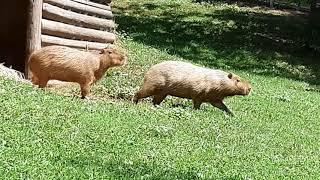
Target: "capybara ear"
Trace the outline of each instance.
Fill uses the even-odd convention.
[[[100,54],[104,54],[105,50],[106,49],[101,49],[99,53]]]
[[[228,76],[229,79],[232,79],[233,75],[232,73],[229,73]]]
[[[105,48],[101,50],[100,54],[109,54],[113,53],[113,50],[108,48]]]

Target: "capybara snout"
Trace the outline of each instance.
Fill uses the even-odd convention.
[[[229,79],[233,80],[233,81],[238,92],[238,95],[249,95],[251,91],[251,85],[248,81],[243,79],[236,75],[231,73],[229,73],[228,76]]]
[[[110,67],[121,66],[125,65],[127,60],[127,59],[126,55],[122,52],[116,49],[110,48],[105,48],[100,51],[100,54],[103,54],[104,58],[104,61],[106,61],[106,63],[110,62]]]

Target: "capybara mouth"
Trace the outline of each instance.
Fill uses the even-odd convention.
[[[246,89],[246,94],[244,95],[250,95],[251,93],[251,88],[247,88],[249,89]]]
[[[240,95],[245,96],[250,95],[251,91],[251,88],[247,88],[249,89],[243,89],[242,94]]]

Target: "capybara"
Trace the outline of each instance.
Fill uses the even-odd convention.
[[[92,84],[98,80],[104,75],[108,68],[118,66],[122,66],[126,60],[126,56],[121,52],[115,49],[107,48],[101,50],[100,53],[96,53],[87,52],[63,46],[58,46],[54,45],[50,46],[44,47],[32,53],[29,59],[28,64],[29,68],[32,73],[32,83],[39,86],[39,88],[44,88],[49,80],[53,79],[62,81],[75,82],[80,84],[81,90],[81,95],[84,99],[90,92],[90,88]]]
[[[165,61],[151,67],[145,75],[143,86],[134,96],[133,101],[138,104],[139,99],[153,96],[153,105],[159,105],[165,98],[168,95],[184,98],[192,99],[194,108],[198,110],[203,102],[207,102],[233,116],[234,115],[223,102],[223,99],[228,96],[241,95],[248,95],[251,89],[251,85],[247,81],[243,80],[238,76],[234,74],[225,72],[221,70],[210,69],[196,66],[189,63],[177,61]]]

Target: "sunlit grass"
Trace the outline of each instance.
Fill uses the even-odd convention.
[[[0,78],[0,179],[286,179],[318,179],[320,170],[320,140],[320,113],[319,109],[320,99],[319,89],[304,75],[318,77],[314,70],[300,64],[290,63],[296,58],[301,62],[298,56],[281,52],[254,51],[249,49],[229,49],[231,54],[223,54],[220,49],[202,42],[205,38],[201,36],[185,46],[178,46],[186,42],[183,38],[168,38],[172,32],[165,36],[151,37],[150,30],[142,31],[135,25],[128,21],[128,29],[121,27],[122,31],[119,37],[128,53],[129,60],[127,66],[110,70],[105,77],[93,87],[92,100],[82,100],[77,96],[78,90],[66,90],[68,95],[50,90],[42,90],[26,85]],[[216,67],[238,74],[252,83],[253,91],[251,95],[246,97],[235,97],[226,99],[226,103],[236,115],[234,118],[227,117],[219,110],[208,104],[203,104],[200,110],[193,110],[191,101],[184,99],[169,97],[158,107],[154,107],[149,98],[136,105],[131,102],[132,96],[142,83],[144,74],[152,65],[165,60],[181,60],[209,67]],[[162,6],[179,3],[191,11],[195,7],[202,7],[205,13],[210,13],[213,7],[191,3],[191,1],[170,1],[158,0],[147,3],[158,7],[154,16],[166,10]],[[124,14],[128,11],[120,8],[132,5],[145,8],[146,1],[114,1],[118,14]],[[203,13],[184,20],[193,22],[203,21]],[[231,21],[220,22],[228,29],[236,25]],[[146,16],[144,10],[140,12],[133,9],[137,15]],[[226,45],[227,41],[219,41],[217,45]],[[283,71],[290,74],[282,75]],[[179,10],[174,8],[169,11]],[[167,42],[165,47],[163,42]]]

